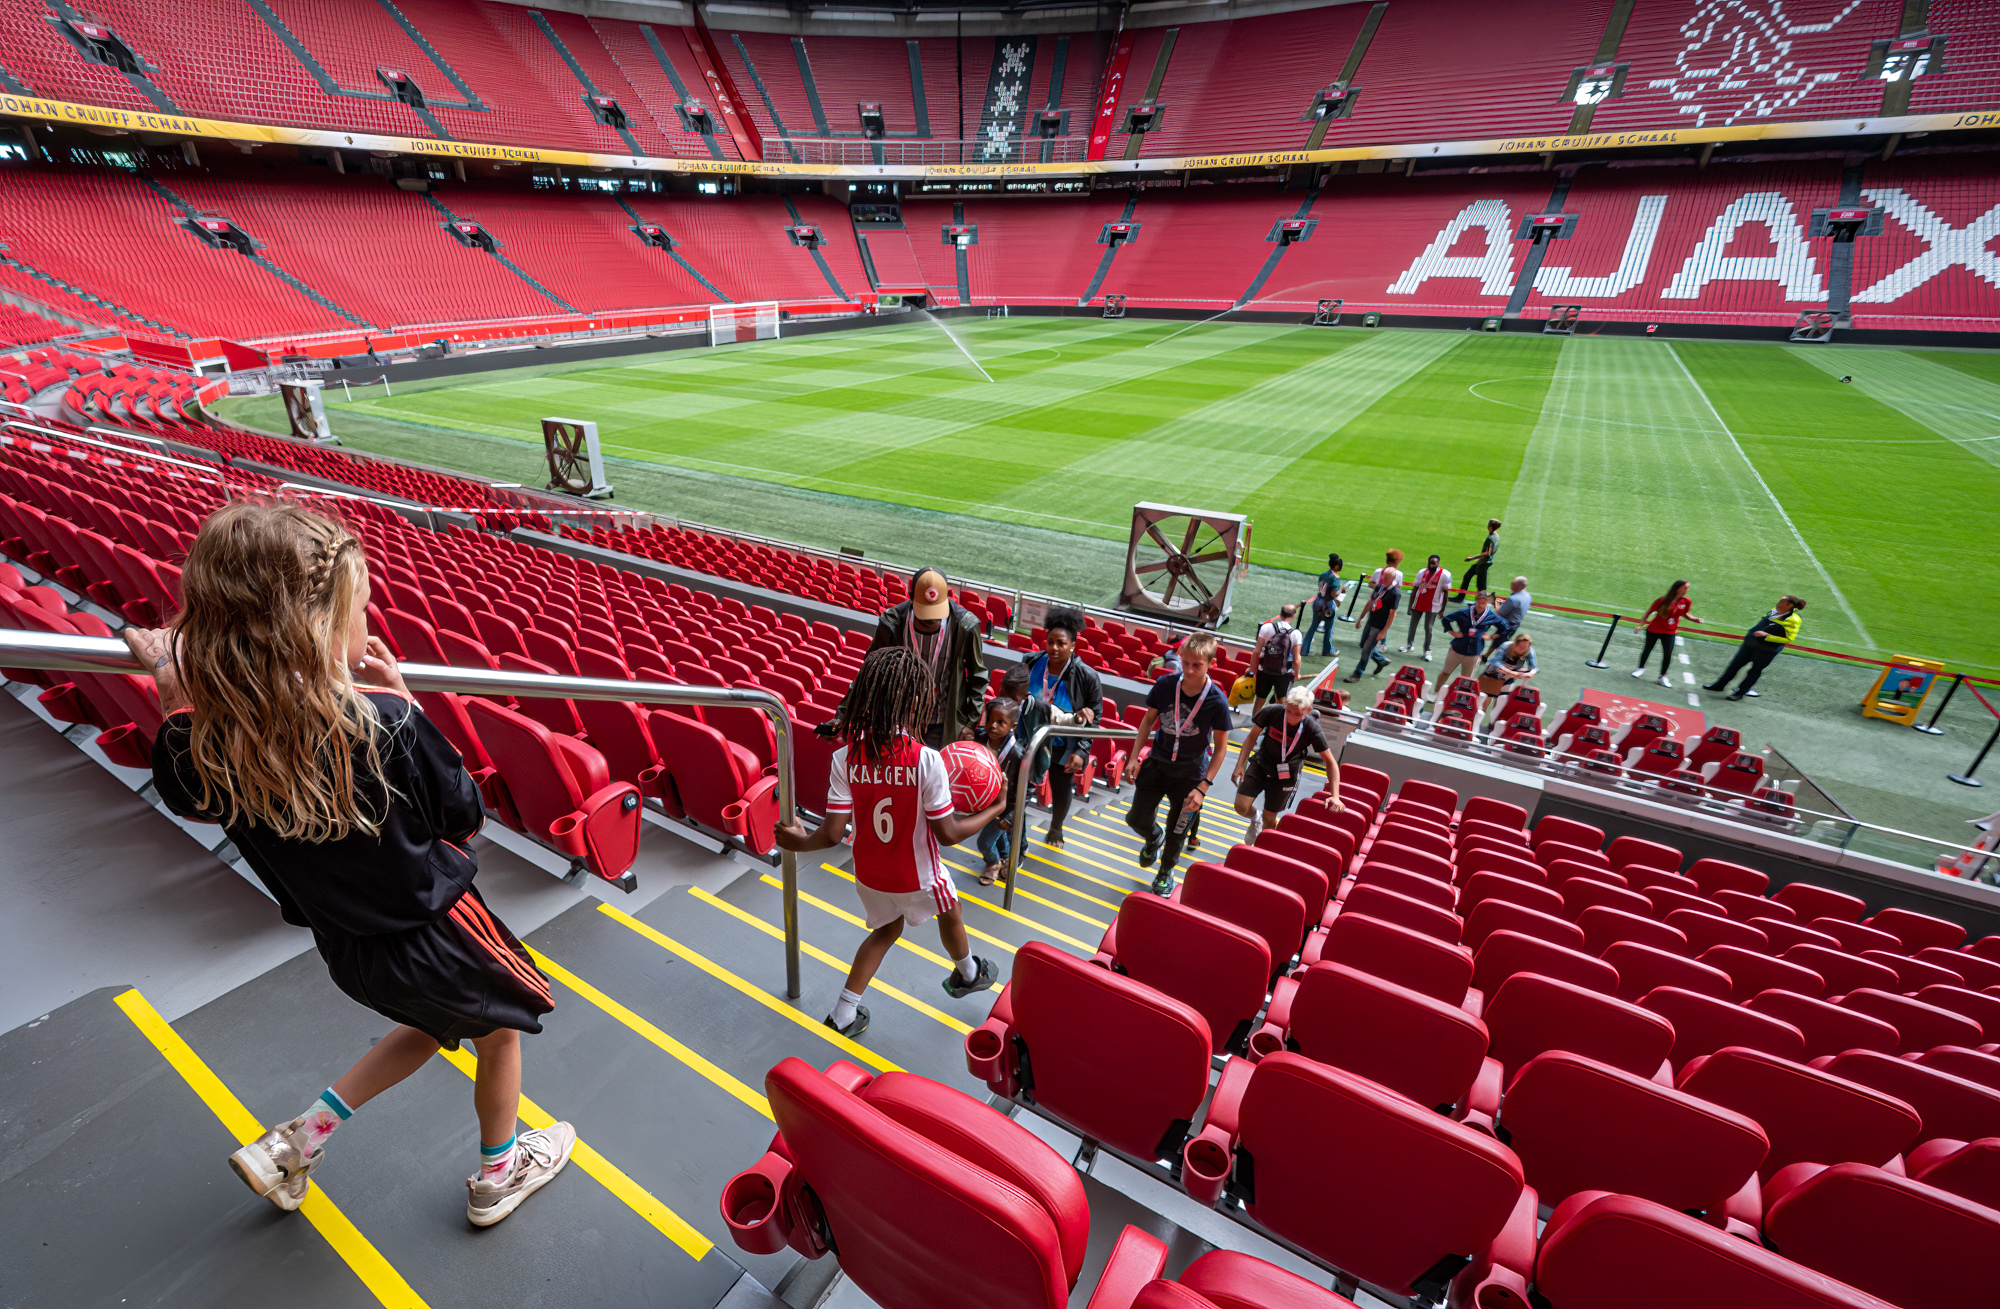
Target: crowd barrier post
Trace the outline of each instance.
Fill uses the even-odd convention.
[[[1914,730],[1934,735],[1942,735],[1944,730],[1936,725],[1942,714],[1948,706],[1959,687],[1964,682],[1965,673],[1954,674],[1954,680],[1929,722],[1925,724],[1911,724]]]
[[[2000,740],[2000,722],[1996,722],[1995,728],[1971,764],[1964,773],[1947,774],[1949,780],[1964,786],[1977,788],[1983,786],[1983,782],[1974,776],[1995,743]]]
[[[1622,619],[1622,615],[1613,614],[1611,623],[1595,660],[1586,661],[1586,666],[1597,669],[1606,668],[1608,664],[1605,657],[1612,639]]]

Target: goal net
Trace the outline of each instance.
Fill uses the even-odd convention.
[[[778,338],[780,334],[780,310],[776,301],[712,305],[709,309],[710,346],[728,343]]]

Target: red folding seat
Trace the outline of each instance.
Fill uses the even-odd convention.
[[[984,1024],[965,1037],[969,1070],[1001,1097],[1029,1096],[1038,1110],[1085,1138],[1142,1160],[1170,1159],[1179,1154],[1208,1089],[1212,1044],[1209,1026],[1198,1011],[1149,986],[1087,962],[1043,942],[1030,941],[1015,954],[1012,975]]]
[[[1356,1279],[1398,1297],[1437,1301],[1450,1289],[1455,1302],[1471,1304],[1481,1299],[1473,1283],[1489,1264],[1524,1265],[1535,1223],[1534,1202],[1523,1190],[1519,1160],[1502,1144],[1363,1077],[1282,1050],[1252,1066],[1237,1060],[1225,1065],[1200,1134],[1187,1145],[1183,1167],[1184,1186],[1198,1202],[1212,1204],[1226,1186],[1256,1224]],[[1454,1288],[1451,1280],[1468,1256],[1474,1262]]]
[[[1622,835],[1613,839],[1604,852],[1614,871],[1632,863],[1673,873],[1679,869],[1683,856],[1681,851],[1671,846],[1629,835]]]
[[[1454,909],[1458,893],[1449,883],[1408,871],[1400,867],[1371,861],[1364,863],[1353,879],[1342,885],[1340,897],[1344,901],[1345,895],[1358,885],[1378,885],[1447,910]]]
[[[1969,953],[1961,949],[1947,949],[1935,946],[1926,946],[1911,957],[1917,961],[1943,968],[1960,976],[1966,988],[1984,988],[2000,985],[2000,964]],[[1959,985],[1941,980],[1936,984]]]
[[[1389,794],[1392,780],[1386,772],[1360,765],[1342,765],[1341,772],[1343,785],[1361,787],[1377,796],[1377,806]]]
[[[2000,1039],[2000,992],[1974,991],[1966,987],[1939,984],[1924,987],[1913,997],[1918,1000],[1959,1014],[1981,1025],[1983,1036]]]
[[[1897,985],[1892,989],[1909,994],[1929,985],[1963,985],[1967,981],[1963,974],[1916,957],[1891,952],[1870,950],[1862,952],[1861,957],[1890,969],[1897,974]]]
[[[1795,946],[1807,945],[1842,954],[1836,939],[1793,922],[1764,917],[1753,917],[1746,922],[1765,934],[1771,950],[1782,956]]]
[[[1528,814],[1525,809],[1513,803],[1482,795],[1472,795],[1465,798],[1461,820],[1488,822],[1504,828],[1517,829],[1525,828]]]
[[[1486,1026],[1461,1008],[1344,965],[1323,961],[1277,983],[1263,1024],[1250,1039],[1251,1058],[1260,1059],[1284,1049],[1371,1079],[1420,1103],[1462,1117],[1489,1046]],[[1499,1085],[1495,1082],[1490,1099],[1497,1105]]]
[[[1375,847],[1398,847],[1403,850],[1419,852],[1441,862],[1448,870],[1454,850],[1450,837],[1441,829],[1418,823],[1402,815],[1391,813],[1377,829],[1371,848],[1371,855]]]
[[[1419,779],[1412,778],[1404,781],[1398,789],[1397,800],[1425,805],[1449,815],[1454,814],[1459,806],[1457,790]]]
[[[771,1255],[787,1248],[816,1259],[837,1244],[841,1270],[863,1294],[884,1309],[925,1309],[963,1299],[968,1268],[977,1268],[981,1296],[989,1302],[1032,1309],[1061,1309],[1067,1302],[1089,1248],[1089,1210],[1081,1180],[1065,1160],[1032,1133],[968,1095],[911,1073],[891,1072],[875,1077],[843,1060],[822,1073],[795,1057],[773,1066],[764,1085],[779,1132],[759,1163],[731,1178],[722,1191],[721,1212],[737,1245],[750,1253]],[[1149,1256],[1157,1241],[1120,1239],[1103,1276],[1115,1286],[1141,1286],[1160,1266]]]
[[[1686,874],[1699,884],[1704,895],[1713,896],[1717,890],[1728,889],[1761,896],[1769,885],[1768,875],[1751,868],[1719,859],[1703,858],[1698,860],[1686,870]]]
[[[1481,1015],[1490,1035],[1489,1057],[1501,1065],[1501,1079],[1504,1086],[1531,1060],[1547,1051],[1560,1049],[1591,1058],[1646,1078],[1658,1075],[1675,1041],[1675,1030],[1668,1020],[1639,1006],[1566,982],[1532,973],[1516,973],[1489,995]]]
[[[1724,888],[1712,892],[1712,898],[1723,906],[1728,916],[1737,921],[1747,922],[1753,918],[1762,916],[1788,922],[1794,917],[1790,909],[1759,896]]]
[[[1507,854],[1488,847],[1461,848],[1454,863],[1454,878],[1461,884],[1467,884],[1472,877],[1484,871],[1490,871],[1518,881],[1546,887],[1548,880],[1547,870],[1530,859]]]
[[[1528,833],[1518,828],[1479,818],[1461,818],[1455,830],[1455,839],[1459,844],[1473,836],[1484,836],[1492,839],[1502,847],[1518,846],[1523,857],[1528,856]],[[1472,805],[1482,797],[1473,797],[1466,802]]]
[[[528,657],[565,675],[583,675],[579,662],[582,647],[575,646],[573,637],[566,635],[561,636],[533,627],[521,629],[521,635]],[[621,663],[620,680],[627,677]],[[586,675],[601,676],[605,674],[593,673]]]
[[[1749,795],[1757,789],[1762,780],[1764,762],[1762,756],[1739,751],[1722,760],[1712,761],[1701,766],[1701,779],[1710,790],[1719,795]]]
[[[1864,925],[1896,936],[1909,954],[1929,946],[1938,946],[1953,950],[1964,941],[1967,932],[1963,926],[1930,916],[1891,906],[1879,911],[1864,921]]]
[[[630,891],[636,884],[628,873],[639,846],[641,797],[631,783],[611,781],[603,755],[577,739],[552,733],[531,719],[475,697],[463,703],[482,745],[507,787],[523,833],[573,858],[598,876]]]
[[[1307,927],[1317,926],[1324,916],[1331,892],[1328,876],[1317,868],[1264,847],[1239,844],[1230,849],[1224,861],[1224,867],[1291,890],[1299,896],[1305,907]]]
[[[644,795],[658,800],[669,815],[680,820],[686,817],[668,771],[658,752],[648,727],[646,711],[636,704],[620,701],[585,699],[570,701],[588,736],[589,742],[604,757],[611,778],[632,784]]]
[[[1893,1052],[1901,1043],[1900,1035],[1892,1024],[1852,1009],[1843,1008],[1826,1000],[1807,997],[1788,991],[1770,990],[1753,997],[1743,1006],[1752,1011],[1785,1021],[1798,1028],[1804,1036],[1808,1058],[1815,1059],[1853,1049]]]
[[[2000,1091],[2000,1056],[1957,1046],[1940,1046],[1917,1056],[1917,1063]]]
[[[1840,1006],[1876,1017],[1895,1026],[1901,1036],[1896,1053],[1905,1054],[1919,1052],[1941,1045],[1977,1046],[1983,1038],[1980,1024],[1964,1015],[1906,996],[1863,986],[1844,995],[1838,1001]]]
[[[1339,914],[1317,944],[1320,960],[1340,963],[1453,1005],[1464,1004],[1473,973],[1472,951],[1360,913]]]
[[[1615,968],[1589,955],[1509,930],[1500,930],[1486,937],[1475,954],[1472,987],[1488,998],[1501,984],[1516,973],[1531,972],[1566,981],[1606,995],[1616,995],[1619,980]]]
[[[1605,834],[1602,829],[1558,815],[1546,815],[1535,823],[1530,843],[1537,851],[1544,843],[1552,840],[1598,852],[1604,844]]]
[[[1613,1191],[1648,1199],[1725,1224],[1725,1205],[1754,1174],[1769,1149],[1763,1132],[1752,1119],[1675,1089],[1579,1055],[1557,1051],[1534,1058],[1510,1083],[1499,1121],[1542,1203],[1553,1205],[1581,1192]]]
[[[1533,1268],[1534,1294],[1551,1309],[1757,1309],[1892,1309],[1888,1302],[1846,1286],[1758,1246],[1663,1205],[1630,1196],[1584,1192],[1557,1207],[1544,1230]],[[1526,1286],[1516,1292],[1516,1302],[1527,1301]]]
[[[1676,884],[1657,884],[1638,888],[1652,906],[1652,916],[1663,920],[1676,909],[1684,909],[1726,919],[1727,915],[1722,906],[1704,896],[1690,892]],[[1628,865],[1628,871],[1637,871]]]
[[[498,663],[485,648],[483,644],[448,628],[439,628],[436,633],[438,643],[444,654],[446,663],[452,667],[499,671]]]
[[[1843,921],[1858,923],[1866,910],[1865,902],[1857,897],[1809,883],[1791,882],[1771,893],[1771,900],[1786,906],[1794,911],[1799,922],[1807,923],[1816,918],[1831,918]]]
[[[1808,968],[1734,945],[1723,944],[1709,947],[1696,956],[1697,960],[1728,973],[1734,983],[1732,998],[1739,1005],[1764,990],[1786,990],[1813,998],[1824,996],[1826,988],[1824,977]]]
[[[1365,852],[1367,861],[1388,864],[1440,881],[1448,885],[1452,882],[1452,865],[1449,856],[1416,849],[1395,840],[1395,832],[1386,837],[1377,839]]]
[[[1612,871],[1607,858],[1597,850],[1552,839],[1540,843],[1534,849],[1534,859],[1546,869],[1559,860],[1570,860],[1608,872]]]
[[[1586,939],[1582,930],[1573,923],[1510,900],[1490,899],[1479,902],[1466,917],[1460,940],[1475,952],[1495,932],[1504,930],[1516,932],[1577,951],[1586,950]]]
[[[1961,947],[1966,951],[1993,962],[2000,962],[2000,935],[1989,935]]]
[[[1361,913],[1380,920],[1397,924],[1453,944],[1460,942],[1464,925],[1457,915],[1451,911],[1376,884],[1357,885],[1337,908],[1336,913]],[[1317,952],[1309,939],[1306,954],[1317,958]]]
[[[1685,753],[1680,742],[1670,737],[1661,736],[1637,752],[1637,759],[1627,753],[1627,767],[1638,777],[1662,782],[1680,775],[1684,769]]]
[[[1818,972],[1825,979],[1827,996],[1838,996],[1852,990],[1868,987],[1887,990],[1897,990],[1899,980],[1895,971],[1878,963],[1839,951],[1808,943],[1791,946],[1780,955],[1783,960]]]
[[[1738,752],[1741,746],[1741,735],[1734,729],[1722,726],[1713,726],[1698,737],[1691,735],[1685,739],[1688,769],[1697,770],[1710,762],[1719,762]]]
[[[2000,1213],[1931,1185],[1860,1163],[1819,1164],[1795,1164],[1770,1182],[1762,1235],[1765,1243],[1780,1254],[1846,1284],[1900,1305],[1933,1309],[1987,1309],[2000,1282]]]
[[[1669,986],[1656,988],[1637,1003],[1669,1020],[1676,1034],[1669,1062],[1678,1070],[1694,1059],[1730,1046],[1743,1046],[1801,1062],[1807,1057],[1803,1033],[1787,1022],[1719,998]]]
[[[1538,882],[1498,871],[1474,871],[1465,881],[1460,892],[1458,907],[1461,913],[1469,915],[1479,902],[1488,899],[1505,900],[1552,915],[1560,915],[1563,902],[1559,893]]]
[[[1612,944],[1620,941],[1645,944],[1673,954],[1684,955],[1689,951],[1686,937],[1678,930],[1649,917],[1605,904],[1594,904],[1582,909],[1574,920],[1583,933],[1585,951],[1601,958]]]
[[[1629,885],[1624,877],[1597,863],[1565,858],[1550,860],[1545,867],[1548,883],[1552,887],[1559,889],[1571,878],[1580,877],[1590,878],[1603,885],[1622,888]]]
[[[1674,908],[1665,915],[1664,922],[1682,932],[1687,937],[1691,951],[1698,957],[1702,952],[1719,945],[1730,945],[1746,951],[1768,950],[1769,942],[1760,930],[1740,922],[1691,909]]]
[[[1329,888],[1336,886],[1348,871],[1348,860],[1336,845],[1319,841],[1300,834],[1300,827],[1296,824],[1288,830],[1268,826],[1260,831],[1254,843],[1255,847],[1305,864],[1317,870],[1325,879]]]
[[[1294,837],[1330,852],[1339,866],[1339,873],[1329,873],[1330,883],[1351,868],[1358,841],[1351,831],[1326,818],[1324,810],[1316,807],[1310,811],[1302,809],[1285,814],[1274,829],[1265,830]]]
[[[828,793],[833,753],[839,748],[837,743],[804,728],[805,723],[824,721],[832,716],[831,706],[822,713],[811,713],[809,706],[795,706],[792,738],[795,803],[797,807],[815,813],[824,813]]]
[[[1532,852],[1522,843],[1475,833],[1468,836],[1463,834],[1455,845],[1454,858],[1455,865],[1461,865],[1475,856],[1511,860],[1518,864],[1533,865],[1539,872],[1534,880],[1546,881],[1546,870],[1533,859]]]
[[[478,631],[481,644],[485,646],[489,653],[497,656],[510,653],[526,658],[527,652],[521,630],[510,620],[488,611],[480,611],[473,614],[473,619]]]
[[[1808,927],[1834,937],[1844,950],[1857,955],[1868,950],[1883,950],[1899,953],[1903,950],[1901,941],[1891,934],[1858,924],[1827,918],[1819,918],[1806,923]]]
[[[1876,1089],[1759,1049],[1733,1045],[1689,1063],[1676,1082],[1679,1089],[1753,1118],[1765,1132],[1771,1148],[1758,1174],[1765,1182],[1788,1165],[1803,1162],[1885,1165],[1915,1142],[1923,1124],[1914,1107]]]
[[[754,761],[758,774],[776,764],[775,734],[768,716],[761,710],[744,706],[710,706],[704,708],[703,720],[731,742],[747,751]],[[745,677],[731,684],[740,687],[749,680]]]
[[[1936,1069],[1876,1051],[1852,1050],[1812,1061],[1814,1067],[1877,1089],[1909,1104],[1922,1120],[1921,1140],[1946,1139],[1969,1141],[2000,1135],[2000,1091]]]
[[[1620,978],[1618,998],[1636,1003],[1656,988],[1669,986],[1724,1000],[1730,995],[1734,983],[1725,972],[1677,954],[1635,941],[1616,941],[1607,946],[1598,956],[1617,970]]]
[[[1249,929],[1142,890],[1126,896],[1093,961],[1120,970],[1131,978],[1195,1009],[1206,1020],[1215,1052],[1243,1053],[1253,1021],[1263,1006],[1273,971],[1268,944]]]
[[[1307,923],[1304,902],[1295,892],[1209,862],[1190,864],[1172,897],[1187,906],[1237,924],[1259,936],[1269,949],[1274,971],[1285,971],[1302,945]]]
[[[1652,904],[1640,893],[1599,881],[1594,878],[1579,876],[1564,882],[1560,888],[1564,904],[1564,914],[1574,921],[1587,909],[1594,906],[1615,908],[1639,917],[1647,916]]]
[[[580,738],[587,733],[578,717],[574,703],[566,698],[518,696],[514,698],[517,711],[541,724],[553,733]],[[502,671],[537,676],[555,676],[555,669],[512,653],[503,653],[497,661]]]
[[[759,782],[759,768],[755,758],[704,723],[668,710],[653,710],[646,719],[659,756],[667,766],[674,789],[689,820],[718,833],[732,833],[728,809],[746,799]]]
[[[448,662],[446,655],[431,624],[419,616],[393,608],[385,612],[383,616],[396,646],[405,661],[443,665]]]
[[[1992,1209],[2000,1209],[2000,1137],[1990,1137],[1969,1143],[1936,1138],[1913,1150],[1905,1162],[1908,1175],[1927,1184],[1961,1196]]]

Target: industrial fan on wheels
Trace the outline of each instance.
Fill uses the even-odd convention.
[[[551,417],[541,420],[550,475],[546,489],[594,499],[610,498],[614,489],[606,482],[596,424],[590,421]]]
[[[1135,504],[1119,607],[1130,611],[1156,616],[1194,626],[1217,626],[1229,618],[1233,587],[1247,548],[1252,523],[1245,516],[1150,503]]]

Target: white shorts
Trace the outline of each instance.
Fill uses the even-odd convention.
[[[949,912],[957,906],[957,898],[948,874],[943,874],[929,888],[910,892],[884,892],[856,882],[855,889],[862,904],[864,921],[870,930],[879,929],[901,918],[908,927],[920,926],[934,916]]]

